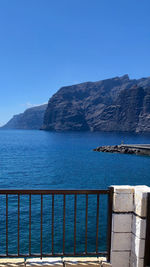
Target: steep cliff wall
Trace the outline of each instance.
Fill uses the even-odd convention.
[[[89,82],[61,88],[49,101],[45,114],[42,129],[46,130],[63,131],[81,131],[85,130],[98,131],[117,131],[140,132],[145,132],[150,131],[150,78],[144,78],[137,80],[130,80],[127,74],[123,76],[96,82]]]

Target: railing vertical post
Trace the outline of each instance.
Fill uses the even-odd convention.
[[[52,231],[51,229],[52,235],[52,240],[51,238],[52,244],[52,256],[54,253],[54,194],[52,194]]]
[[[113,187],[111,187],[109,188],[108,201],[108,224],[107,239],[107,252],[108,254],[107,259],[109,263],[110,261],[111,245],[111,240],[112,224],[112,217],[113,201],[113,194],[114,190]]]
[[[40,244],[41,256],[41,260],[42,258],[42,251],[43,237],[43,196],[41,193],[41,237]]]
[[[146,229],[146,233],[145,248],[145,252],[144,263],[144,267],[149,266],[150,264],[150,193],[147,193],[147,211],[146,224],[147,222]]]
[[[20,235],[20,194],[18,194],[18,257],[20,253],[20,243],[19,245],[20,241],[19,239]]]
[[[65,252],[65,216],[66,202],[66,197],[64,193],[63,207],[63,255]]]
[[[6,254],[8,257],[8,194],[6,194]]]
[[[86,216],[85,229],[85,254],[87,254],[87,235],[88,221],[88,194],[86,194]]]
[[[29,194],[29,257],[31,254],[31,194]]]
[[[76,216],[77,202],[77,196],[75,193],[74,200],[74,256],[76,253]]]
[[[96,253],[98,253],[98,239],[99,225],[99,194],[97,194],[97,209],[96,222]]]

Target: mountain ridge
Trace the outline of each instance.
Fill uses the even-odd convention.
[[[15,115],[3,126],[2,125],[1,129],[38,129],[42,126],[44,114],[47,106],[47,104],[43,104],[41,105],[32,107],[27,109],[22,113]]]
[[[61,87],[49,100],[47,104],[34,107],[28,109],[23,113],[16,115],[0,129],[39,129],[51,131],[90,131],[139,132],[150,132],[150,77],[138,79],[130,79],[127,73],[121,77],[117,76],[112,78],[93,82],[88,82]]]
[[[148,97],[150,90],[150,77],[138,79],[130,79],[127,74],[120,77],[116,77],[95,82],[87,82],[60,88],[50,99],[45,114],[42,128],[43,130],[58,131],[109,131],[117,131],[140,132],[150,131],[149,122],[149,113],[145,112],[143,106],[138,107],[140,104],[139,97],[143,99],[142,105],[143,105],[145,97]],[[145,118],[147,126],[138,122],[143,117]],[[146,105],[150,105],[149,101]]]

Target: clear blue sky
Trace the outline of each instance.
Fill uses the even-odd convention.
[[[0,89],[1,93],[0,102],[0,124],[4,123],[14,114],[21,112],[31,105],[45,103],[61,86],[88,81],[94,81],[121,75],[128,73],[131,78],[137,78],[150,76],[150,0],[42,0],[0,0]]]

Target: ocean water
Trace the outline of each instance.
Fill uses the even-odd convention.
[[[110,145],[123,143],[150,143],[150,135],[142,135],[119,133],[116,134],[112,133],[59,133],[39,131],[3,130],[0,133],[0,189],[105,189],[114,184],[123,185],[150,185],[150,157],[144,156],[114,154],[94,152],[92,149],[101,145]],[[17,253],[17,196],[8,196],[8,249],[9,253]],[[28,253],[29,246],[28,242],[29,238],[29,196],[21,196],[20,201],[20,253]],[[40,196],[32,196],[32,206],[31,249],[32,253],[40,253]],[[43,252],[47,253],[51,253],[51,212],[52,200],[51,196],[43,196]],[[63,197],[58,195],[55,199],[54,230],[54,252],[61,252],[62,248],[63,226],[62,222],[63,216]],[[83,252],[85,248],[85,196],[80,195],[77,199],[77,252]],[[73,253],[73,237],[74,207],[74,200],[73,196],[66,196],[66,227],[65,246],[66,252]],[[89,197],[88,216],[88,249],[90,253],[95,250],[96,222],[96,196]],[[106,249],[107,206],[106,196],[102,196],[100,200],[99,233],[99,250],[102,251]],[[6,249],[6,201],[5,196],[0,196],[0,254],[5,253]]]

